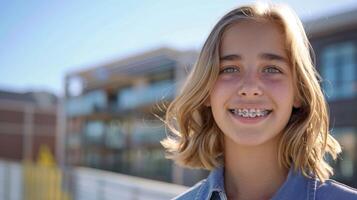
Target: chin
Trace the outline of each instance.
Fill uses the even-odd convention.
[[[276,136],[272,136],[268,137],[260,134],[252,133],[248,133],[244,134],[236,134],[232,136],[228,136],[228,135],[225,136],[225,140],[227,139],[232,141],[233,142],[237,145],[245,147],[248,147],[261,146],[265,144],[271,143],[273,141],[277,139],[277,137]]]

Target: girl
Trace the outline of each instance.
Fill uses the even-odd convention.
[[[216,24],[202,48],[200,55],[181,92],[168,108],[165,121],[172,134],[162,142],[170,157],[180,164],[188,167],[212,170],[208,178],[198,183],[185,193],[176,198],[180,200],[190,199],[205,200],[226,200],[305,199],[313,200],[330,199],[357,199],[357,191],[328,178],[334,173],[324,157],[327,153],[335,159],[341,149],[338,143],[329,133],[329,118],[326,104],[310,54],[309,43],[300,20],[289,8],[281,5],[268,5],[256,4],[235,9],[228,13]]]

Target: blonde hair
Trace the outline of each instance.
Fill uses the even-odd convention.
[[[320,77],[315,69],[310,53],[313,52],[301,22],[294,12],[287,6],[279,4],[255,4],[237,8],[224,15],[214,27],[203,46],[198,59],[180,93],[171,103],[166,111],[165,122],[170,131],[168,137],[161,142],[168,152],[168,157],[174,160],[178,164],[193,168],[202,168],[210,170],[222,164],[223,148],[223,135],[214,120],[211,110],[203,103],[207,100],[219,73],[219,51],[222,34],[232,24],[242,20],[266,20],[274,22],[280,26],[286,38],[285,44],[291,65],[296,98],[301,102],[301,106],[294,109],[289,121],[286,126],[279,142],[278,155],[279,164],[286,168],[294,167],[295,171],[300,169],[305,176],[310,177],[312,172],[323,182],[333,174],[333,169],[324,159],[325,154],[330,154],[334,160],[341,151],[340,145],[329,133],[329,115],[326,102],[319,84]]]

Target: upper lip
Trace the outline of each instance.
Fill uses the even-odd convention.
[[[227,103],[227,106],[229,110],[236,109],[254,109],[265,110],[272,111],[273,110],[271,106],[268,105],[271,104],[264,100],[258,100],[256,101],[233,101],[229,106]]]
[[[260,107],[256,106],[257,107],[251,106],[247,107],[249,106],[243,106],[241,107],[240,105],[239,107],[229,108],[228,107],[229,110],[238,109],[252,109],[267,110],[273,110],[269,108]]]

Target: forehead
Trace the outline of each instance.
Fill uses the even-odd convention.
[[[238,53],[243,54],[248,52],[251,53],[267,52],[280,54],[281,55],[286,56],[285,39],[282,29],[279,25],[273,22],[265,20],[264,21],[248,20],[244,20],[232,24],[228,26],[222,36],[220,48],[220,54],[234,53]]]

